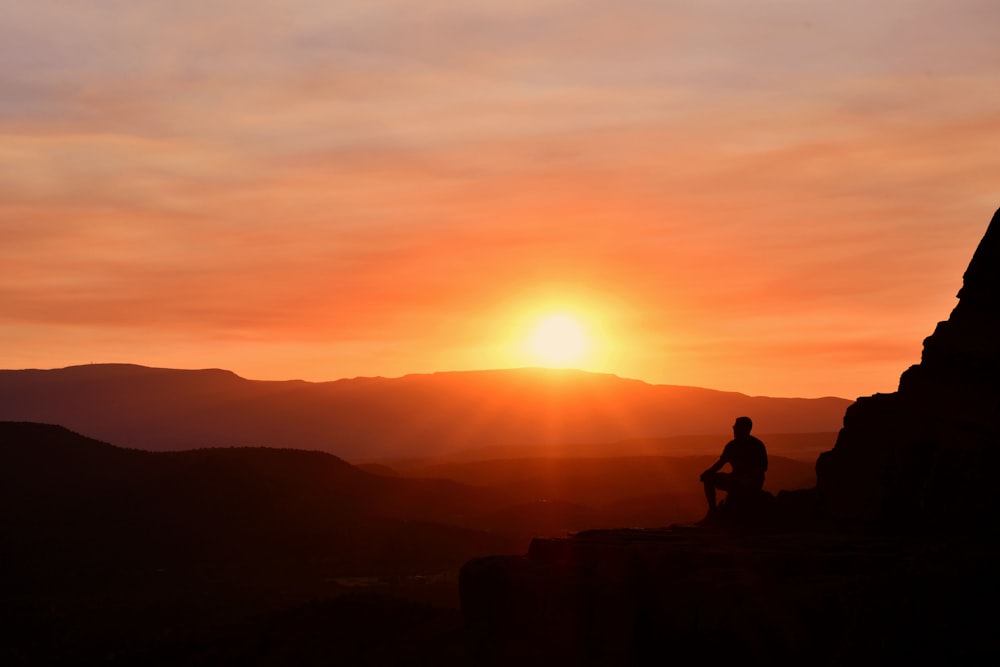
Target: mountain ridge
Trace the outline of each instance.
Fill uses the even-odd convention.
[[[325,451],[350,460],[439,454],[482,446],[537,445],[618,441],[639,438],[713,434],[724,438],[735,415],[750,414],[761,432],[809,433],[838,431],[849,400],[837,398],[773,398],[678,385],[652,385],[641,381],[569,369],[527,369],[476,371],[448,371],[391,378],[354,378],[325,382],[248,380],[223,369],[192,370],[153,368],[130,364],[97,364],[46,370],[0,370],[0,420],[54,423],[108,442],[157,451],[224,446],[292,447]]]

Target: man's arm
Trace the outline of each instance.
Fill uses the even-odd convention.
[[[706,476],[713,474],[721,469],[728,461],[724,453],[714,464],[703,472],[700,477],[701,481],[704,481]]]

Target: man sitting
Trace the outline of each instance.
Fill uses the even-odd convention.
[[[716,488],[727,492],[728,504],[740,497],[747,498],[760,493],[768,466],[766,449],[762,441],[750,435],[752,428],[752,420],[746,416],[736,418],[733,428],[734,438],[726,444],[718,461],[700,475],[700,479],[704,486],[709,508],[708,519],[713,517],[717,514]],[[728,463],[731,467],[731,472],[725,473],[718,471]]]

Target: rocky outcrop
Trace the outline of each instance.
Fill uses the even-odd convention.
[[[899,523],[928,521],[952,524],[994,517],[1000,509],[1000,487],[994,480],[1000,459],[1000,211],[995,215],[966,272],[958,303],[947,321],[941,322],[925,341],[921,362],[902,374],[897,392],[861,398],[848,409],[834,450],[821,455],[817,463],[817,487],[824,513],[838,519]]]

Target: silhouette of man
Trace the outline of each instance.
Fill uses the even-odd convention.
[[[700,475],[700,480],[704,485],[705,493],[709,508],[709,518],[717,513],[716,490],[720,489],[727,492],[728,497],[753,495],[761,491],[768,466],[766,449],[762,441],[750,435],[752,428],[752,419],[744,416],[736,418],[733,428],[734,438],[726,444],[718,461]],[[731,473],[724,473],[718,471],[728,463],[731,467]]]

